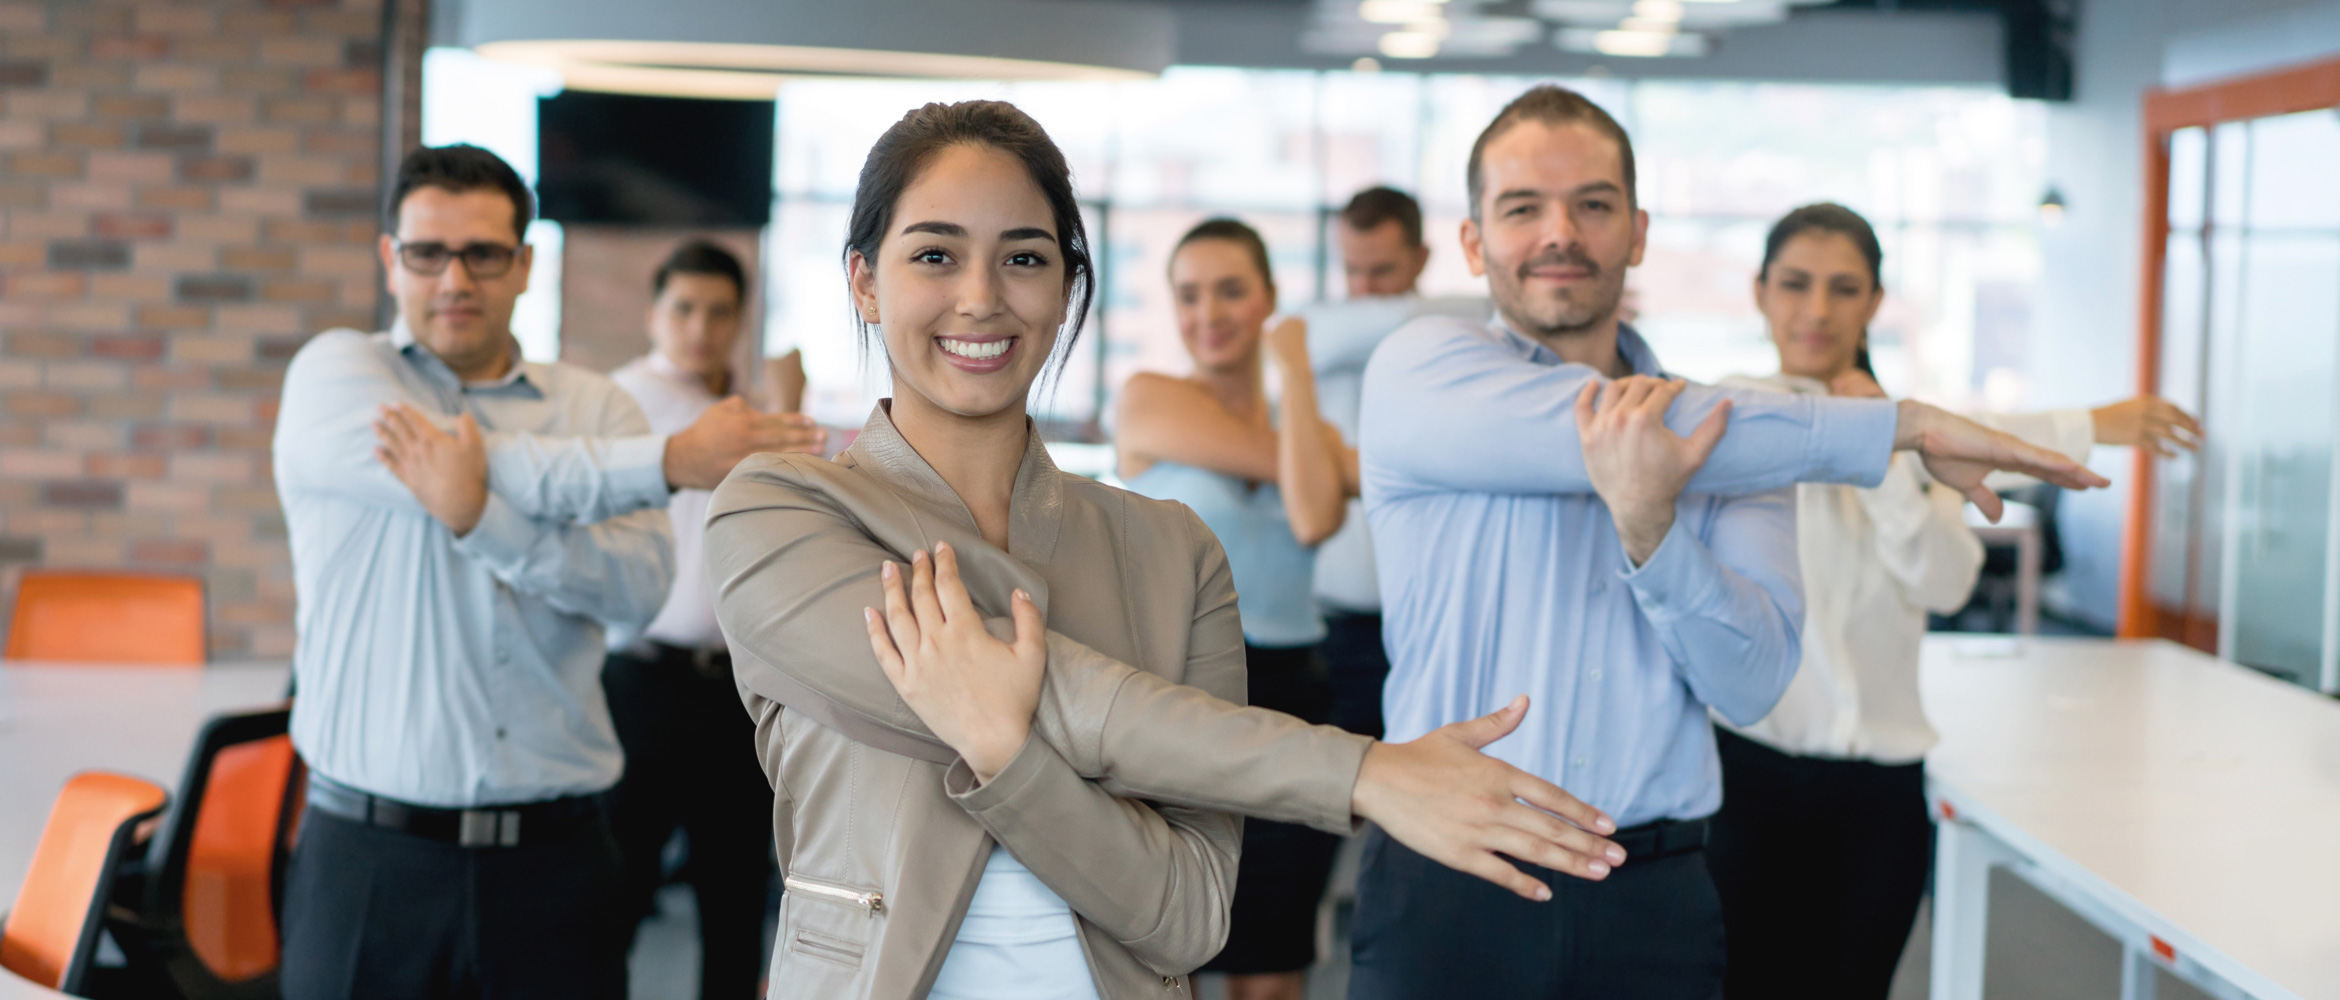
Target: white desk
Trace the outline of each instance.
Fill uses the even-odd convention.
[[[1976,507],[1970,505],[1965,509],[1966,520],[1978,539],[1988,546],[2013,545],[2016,550],[2017,563],[2015,605],[2015,634],[2037,635],[2044,552],[2044,536],[2037,507],[2017,501],[2007,501],[2000,523],[1991,524]]]
[[[286,664],[221,664],[204,667],[123,667],[0,661],[0,804],[0,910],[12,905],[56,794],[71,775],[84,770],[110,770],[148,779],[174,791],[198,730],[206,719],[221,712],[259,708],[282,700],[288,672]],[[60,996],[0,971],[0,998]]]
[[[2155,964],[2223,997],[2340,998],[2340,756],[2340,703],[2165,641],[1939,637],[1928,638],[1921,669],[1925,703],[1944,739],[1927,761],[1928,791],[1938,817],[1932,980],[1932,1000],[1980,998],[1989,870],[2005,866],[2115,937],[2124,945],[2123,997],[2150,998]]]

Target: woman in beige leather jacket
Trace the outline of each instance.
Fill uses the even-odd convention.
[[[1237,704],[1245,692],[1242,636],[1226,562],[1217,543],[1187,510],[1057,471],[1026,417],[1025,398],[1050,357],[1064,356],[1091,301],[1093,276],[1064,158],[1033,121],[1006,103],[968,102],[914,110],[879,139],[864,167],[848,233],[849,287],[866,329],[880,331],[895,384],[858,441],[834,462],[767,454],[743,462],[712,499],[706,549],[719,612],[774,797],[776,839],[787,887],[771,974],[771,997],[908,997],[992,989],[1113,998],[1189,995],[1186,975],[1224,942],[1241,825],[1236,812],[1345,832],[1361,816],[1429,856],[1537,899],[1548,891],[1505,856],[1597,879],[1621,860],[1608,819],[1557,788],[1476,752],[1519,722],[1525,703],[1394,746]],[[1014,879],[1014,905],[983,909]]]

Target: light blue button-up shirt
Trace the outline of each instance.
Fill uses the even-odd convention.
[[[518,362],[502,380],[466,385],[402,326],[385,333],[326,331],[305,344],[288,368],[274,443],[273,472],[286,514],[298,606],[292,739],[315,773],[361,791],[433,807],[473,807],[598,792],[615,783],[623,762],[599,680],[605,623],[644,624],[660,609],[672,579],[672,537],[665,511],[664,437],[653,436],[638,406],[605,377],[571,365]],[[486,434],[490,493],[480,521],[467,536],[457,539],[376,458],[372,423],[381,404],[408,402],[450,427],[456,414],[470,411]]]
[[[1393,668],[1383,694],[1390,741],[1402,741],[1492,710],[1520,692],[1532,696],[1532,710],[1518,729],[1487,752],[1559,785],[1626,825],[1708,816],[1721,804],[1719,770],[1707,709],[1744,724],[1761,718],[1782,695],[1799,661],[1800,595],[1792,483],[1801,480],[1874,485],[1886,470],[1897,416],[1893,404],[1689,387],[1668,412],[1668,425],[1685,434],[1726,395],[1735,402],[1727,435],[1678,502],[1675,524],[1647,562],[1634,569],[1585,470],[1573,412],[1579,390],[1597,373],[1501,326],[1427,316],[1409,323],[1377,349],[1365,373],[1361,457],[1363,487],[1384,601],[1384,635]],[[1636,374],[1663,374],[1647,343],[1626,327],[1618,332],[1621,357]]]

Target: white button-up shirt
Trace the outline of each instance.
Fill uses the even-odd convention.
[[[611,649],[625,649],[642,639],[690,649],[720,649],[725,644],[715,616],[711,589],[706,578],[703,540],[710,491],[683,488],[674,492],[667,507],[675,538],[675,582],[656,617],[643,629],[612,629],[609,638]],[[719,400],[699,377],[684,372],[662,355],[653,352],[612,371],[610,378],[639,404],[654,433],[671,435],[688,427]]]

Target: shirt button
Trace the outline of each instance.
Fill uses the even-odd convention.
[[[506,729],[500,726],[495,731],[495,737],[500,741],[505,739],[507,734]]]
[[[1589,758],[1579,755],[1574,760],[1574,766],[1578,768],[1583,768],[1589,765]]]
[[[1602,680],[1603,672],[1600,668],[1595,668],[1590,671],[1590,679],[1594,681]]]

